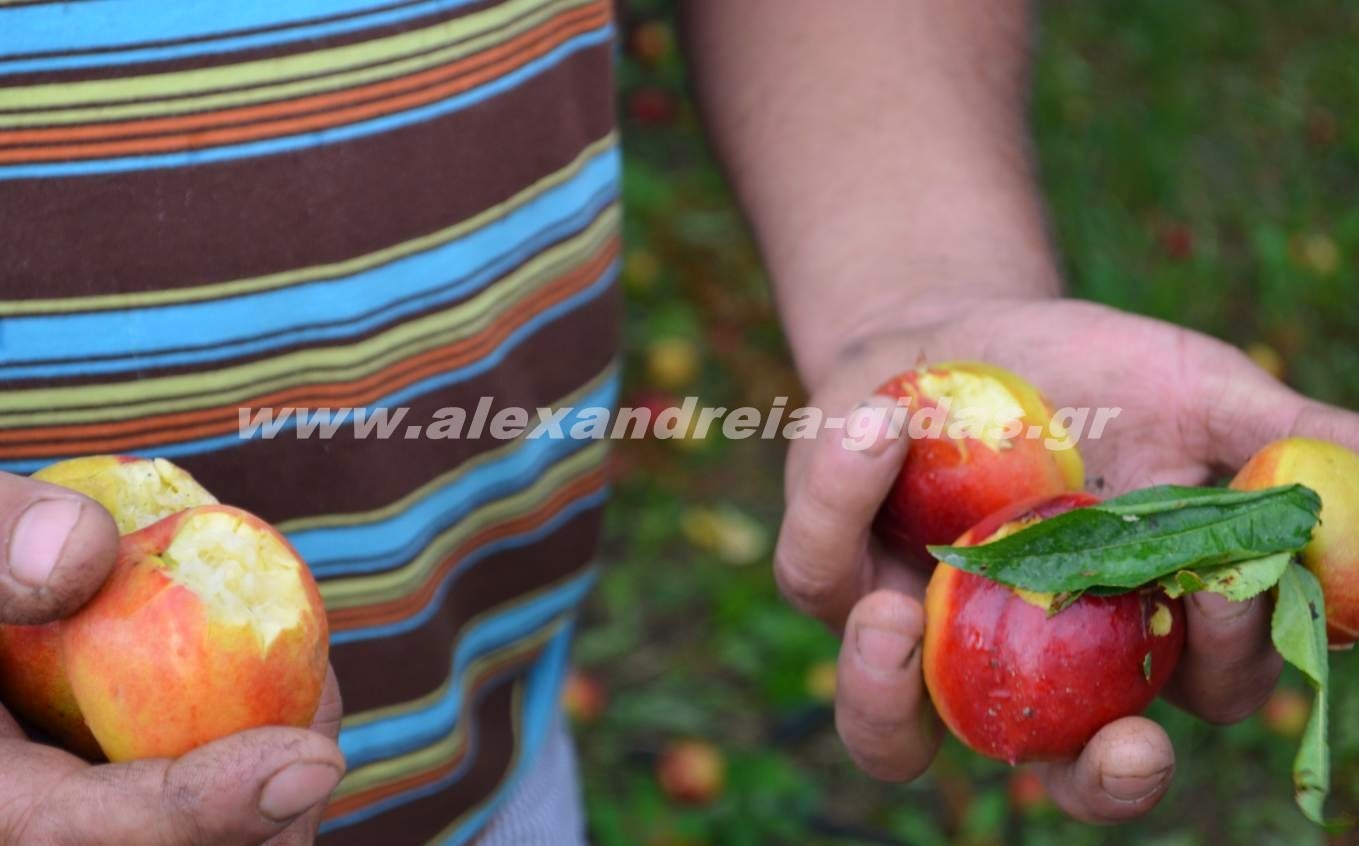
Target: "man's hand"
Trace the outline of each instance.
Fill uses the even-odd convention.
[[[257,844],[278,836],[277,843],[310,843],[322,806],[342,774],[345,763],[335,743],[340,705],[333,672],[312,730],[266,728],[240,733],[200,748],[180,758],[93,766],[62,750],[29,742],[17,722],[0,706],[0,842],[30,844],[166,844]],[[0,623],[38,624],[71,614],[99,588],[115,560],[118,538],[112,518],[95,502],[63,488],[0,473]]]
[[[1317,437],[1359,448],[1359,415],[1308,400],[1278,383],[1228,344],[1173,326],[1086,303],[1060,300],[991,301],[921,307],[936,319],[917,329],[879,333],[851,346],[817,383],[812,403],[828,415],[843,414],[870,398],[875,386],[921,360],[979,359],[1012,369],[1036,384],[1057,407],[1118,407],[1123,410],[1098,439],[1080,443],[1091,484],[1103,496],[1155,484],[1204,484],[1217,472],[1232,471],[1270,440],[1292,435]],[[812,441],[793,441],[787,465],[787,508],[775,556],[778,584],[793,604],[843,632],[836,702],[837,727],[851,755],[868,774],[905,782],[923,773],[937,750],[943,729],[934,715],[921,677],[922,576],[881,549],[870,533],[872,519],[895,479],[908,447],[907,438],[883,439],[864,451],[845,448],[837,430]],[[1171,701],[1213,723],[1233,723],[1254,712],[1268,695],[1282,667],[1270,641],[1268,599],[1231,604],[1214,595],[1199,595],[1186,601],[1188,629],[1185,653],[1165,693]],[[1174,769],[1174,750],[1161,727],[1139,716],[1106,725],[1073,763],[1042,765],[1041,773],[1055,802],[1073,817],[1092,822],[1122,821],[1151,809],[1163,795]]]

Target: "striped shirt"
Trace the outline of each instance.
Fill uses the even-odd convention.
[[[433,423],[441,409],[509,408],[611,406],[616,394],[618,167],[611,84],[611,7],[608,0],[181,0],[0,0],[0,470],[25,473],[60,458],[97,453],[161,455],[181,463],[223,500],[262,514],[288,533],[321,582],[346,709],[340,744],[350,767],[326,814],[322,843],[466,843],[482,829],[511,784],[533,764],[552,725],[574,614],[592,580],[591,557],[605,491],[604,444],[593,440],[410,437],[407,428]],[[272,437],[241,437],[240,421],[263,409],[408,409],[395,438],[358,437],[349,425],[326,437],[300,437],[294,416]]]

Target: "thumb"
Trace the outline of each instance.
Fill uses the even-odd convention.
[[[865,555],[873,520],[899,472],[909,443],[893,425],[894,399],[877,395],[850,410],[840,429],[825,428],[812,440],[795,442],[788,459],[787,504],[775,548],[774,571],[780,589],[793,606],[838,628],[863,591]]]
[[[69,615],[98,590],[117,557],[118,535],[113,519],[99,504],[66,488],[0,472],[0,624],[38,624]]]
[[[312,731],[284,728],[263,728],[240,733],[204,746],[176,759],[157,759],[79,769],[47,790],[28,814],[22,842],[76,842],[84,844],[257,844],[283,831],[290,822],[326,800],[344,773],[344,761],[334,742]]]
[[[1335,442],[1359,451],[1359,414],[1310,399],[1290,389],[1257,366],[1244,354],[1227,344],[1202,338],[1207,345],[1196,364],[1197,378],[1189,381],[1187,403],[1194,437],[1191,442],[1199,459],[1216,468],[1235,471],[1265,444],[1286,437],[1308,437]]]

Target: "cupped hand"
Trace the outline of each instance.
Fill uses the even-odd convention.
[[[179,758],[94,766],[62,750],[29,741],[20,725],[0,706],[0,843],[179,846],[183,844],[296,844],[312,842],[323,804],[344,771],[344,761],[335,742],[341,709],[338,689],[332,672],[311,730],[271,727],[239,733],[199,748]],[[37,624],[69,615],[99,588],[114,563],[119,538],[112,518],[96,503],[64,488],[0,473],[0,624]]]
[[[1287,436],[1312,436],[1359,448],[1359,414],[1323,405],[1289,390],[1230,345],[1182,328],[1073,300],[1019,300],[923,307],[930,319],[862,337],[815,377],[811,404],[828,416],[846,415],[864,404],[891,404],[872,392],[886,379],[923,361],[977,359],[1012,369],[1037,385],[1057,408],[1120,408],[1098,439],[1080,441],[1090,487],[1105,496],[1155,484],[1203,484],[1238,467],[1267,442]],[[786,510],[775,554],[776,579],[790,603],[843,632],[836,700],[836,726],[851,756],[866,773],[885,780],[910,781],[928,768],[944,732],[929,703],[921,672],[923,576],[879,546],[870,527],[901,466],[910,439],[883,437],[864,450],[847,447],[843,431],[825,431],[816,439],[791,441],[786,470]],[[1273,688],[1282,664],[1270,641],[1268,598],[1233,604],[1212,594],[1188,599],[1186,649],[1165,696],[1213,724],[1235,722],[1256,711]],[[1164,731],[1151,720],[1132,716],[1105,726],[1073,762],[1040,765],[1040,771],[1055,802],[1075,819],[1112,823],[1144,813],[1160,801],[1174,771],[1174,751]]]

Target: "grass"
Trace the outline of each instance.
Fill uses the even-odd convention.
[[[578,729],[593,838],[602,846],[717,844],[1159,844],[1163,846],[1339,843],[1306,824],[1292,803],[1289,767],[1294,745],[1255,719],[1217,729],[1159,703],[1150,712],[1174,738],[1179,762],[1172,790],[1157,810],[1134,824],[1101,830],[1068,821],[1051,808],[1023,809],[1011,797],[1011,771],[949,742],[929,774],[909,786],[879,784],[857,773],[838,745],[826,696],[826,672],[839,647],[834,638],[780,601],[767,560],[782,504],[780,446],[764,440],[726,441],[719,435],[688,448],[652,441],[625,444],[616,455],[618,490],[608,515],[603,581],[592,599],[576,649],[577,663],[609,691],[604,716]],[[1359,408],[1359,316],[1354,259],[1359,247],[1359,6],[1322,0],[1173,3],[1140,0],[1118,4],[1042,3],[1032,112],[1052,225],[1072,294],[1180,323],[1282,358],[1290,384],[1328,402]],[[689,392],[714,405],[766,405],[776,395],[799,396],[755,253],[705,147],[684,94],[682,61],[669,44],[671,4],[636,0],[625,5],[620,75],[626,167],[626,401],[658,390],[647,350],[656,338],[684,339],[698,358]],[[682,808],[666,800],[652,775],[656,755],[670,738],[692,736],[713,741],[729,759],[728,789],[708,807]],[[1359,656],[1334,657],[1333,814],[1359,816]]]

